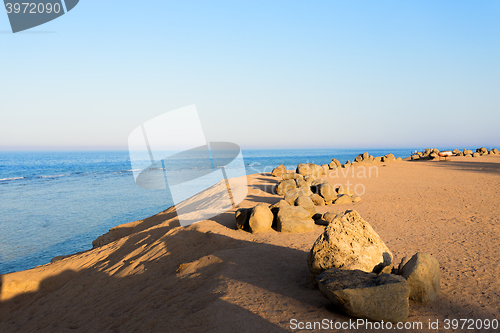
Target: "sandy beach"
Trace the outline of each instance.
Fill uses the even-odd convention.
[[[314,242],[325,228],[318,224],[313,231],[297,234],[287,234],[274,231],[256,234],[236,229],[235,209],[186,227],[179,226],[174,207],[149,218],[118,226],[100,238],[96,248],[33,269],[0,276],[0,331],[5,332],[137,332],[300,332],[291,328],[291,320],[306,322],[328,320],[342,322],[353,318],[332,309],[329,302],[311,282],[307,265],[307,256]],[[394,255],[396,264],[405,256],[421,252],[430,253],[439,260],[441,277],[440,294],[436,300],[424,305],[411,301],[408,322],[422,322],[425,332],[429,321],[442,323],[437,331],[453,331],[442,326],[444,319],[499,319],[500,297],[500,221],[498,203],[500,195],[500,156],[451,157],[444,161],[407,161],[379,164],[368,172],[360,172],[360,165],[335,179],[324,177],[330,183],[351,184],[364,192],[360,203],[316,207],[318,212],[355,210],[372,226]],[[278,179],[268,174],[248,175],[248,196],[237,208],[253,207],[258,203],[274,204],[283,198],[271,192]]]

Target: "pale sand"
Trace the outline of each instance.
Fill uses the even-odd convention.
[[[314,231],[303,234],[283,234],[273,231],[259,235],[235,230],[234,209],[211,219],[185,227],[179,227],[172,208],[150,218],[120,226],[104,237],[124,237],[107,245],[37,268],[1,276],[0,332],[41,332],[70,331],[93,332],[111,331],[122,332],[145,331],[172,332],[272,332],[289,331],[292,317],[300,321],[318,321],[325,319],[343,321],[351,318],[329,309],[329,302],[310,282],[306,260],[308,252],[323,228],[318,225]],[[418,251],[431,253],[438,259],[441,267],[441,291],[438,299],[426,306],[411,301],[409,321],[422,321],[425,329],[428,321],[458,318],[490,319],[499,318],[500,298],[500,233],[498,199],[500,195],[500,156],[485,156],[476,158],[457,157],[445,162],[398,162],[378,165],[378,178],[372,168],[372,178],[352,178],[352,172],[345,178],[331,179],[333,183],[362,184],[367,188],[361,203],[320,207],[319,212],[355,209],[371,224],[395,255],[397,265],[403,256],[413,254]],[[265,192],[275,183],[275,178],[263,175],[249,176],[249,195],[239,207],[253,207],[257,202],[275,203],[280,197]]]

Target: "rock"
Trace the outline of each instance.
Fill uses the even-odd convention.
[[[296,173],[297,173],[303,176],[311,175],[312,173],[312,171],[309,165],[307,164],[302,164],[304,163],[297,165]]]
[[[303,187],[308,187],[311,185],[309,184],[303,179],[297,178],[299,179],[295,179],[296,184],[298,188]]]
[[[464,148],[463,153],[465,156],[470,155],[472,156],[473,153],[472,150],[465,149]]]
[[[374,163],[381,163],[383,158],[384,157],[375,157],[374,159]]]
[[[333,162],[330,162],[328,166],[329,166],[330,169],[337,169],[337,165],[332,161]]]
[[[301,175],[294,172],[290,173],[288,173],[283,175],[282,178],[284,180],[297,179],[301,179],[305,178]]]
[[[376,232],[372,228],[356,211],[348,211],[340,218],[336,218],[332,220],[315,242],[310,251],[308,258],[308,267],[312,276],[315,277],[326,269],[333,267],[348,270],[359,269],[366,272],[390,272],[392,268],[392,254]]]
[[[455,149],[452,151],[453,154],[459,156],[461,152],[459,151],[461,150]]]
[[[386,155],[383,158],[383,162],[392,162],[396,160],[395,156],[393,155],[395,154],[390,153]]]
[[[360,162],[363,161],[363,155],[361,154],[357,156],[356,157],[354,161],[356,162]]]
[[[269,207],[270,209],[283,207],[290,206],[290,204],[284,200],[282,200],[278,201],[278,202],[274,204]]]
[[[328,164],[324,164],[320,166],[323,168],[324,174],[325,175],[327,175],[329,171],[329,169],[330,169]]]
[[[352,165],[351,164],[350,160],[347,160],[345,164],[343,166],[344,168],[348,168]]]
[[[361,202],[361,197],[359,196],[352,196],[351,199],[352,197],[352,202],[354,203]]]
[[[342,185],[336,188],[337,195],[338,194],[346,194],[351,196],[354,195],[354,191],[352,191],[348,186],[344,186]]]
[[[368,161],[370,156],[368,152],[364,152],[362,155],[362,159],[366,161],[367,159]]]
[[[254,207],[252,211],[248,222],[249,226],[249,230],[253,233],[256,233],[268,231],[271,229],[274,216],[267,204],[261,203]]]
[[[237,229],[243,230],[247,230],[249,229],[249,225],[248,223],[250,216],[252,212],[252,208],[241,208],[236,211],[235,215],[236,221],[236,225]]]
[[[336,197],[336,193],[334,188],[328,183],[323,183],[319,185],[318,189],[319,189],[318,193],[323,197],[325,201],[329,201],[334,199]]]
[[[403,160],[402,157],[397,157],[396,160],[398,162],[402,161]]]
[[[434,300],[437,296],[439,292],[440,282],[439,262],[432,255],[425,253],[416,253],[411,259],[403,258],[402,263],[398,270],[398,274],[404,277],[407,281],[410,287],[410,299],[423,303],[426,303]]]
[[[420,155],[416,154],[411,156],[411,160],[419,160],[420,159]]]
[[[291,207],[281,207],[278,212],[277,219],[277,230],[281,232],[293,233],[297,233],[310,231],[314,229],[315,225],[314,220],[310,217],[309,212],[302,207],[299,206]]]
[[[397,275],[368,273],[360,270],[354,270],[348,271],[335,268],[331,268],[318,276],[317,280],[319,288],[323,295],[333,302],[335,306],[339,307],[350,316],[378,321],[399,322],[404,322],[407,318],[409,314],[409,300],[410,288],[403,277]]]
[[[302,188],[298,188],[290,190],[285,194],[284,200],[287,201],[292,207],[294,204],[296,199],[300,196],[309,196],[313,194],[309,188],[307,187],[300,187]]]
[[[294,189],[296,188],[296,184],[294,180],[292,179],[288,179],[290,180],[283,180],[276,188],[276,192],[277,194],[282,196],[286,194],[289,190]]]
[[[438,154],[434,152],[432,152],[429,156],[431,160],[437,159],[439,158]]]
[[[286,167],[282,164],[272,170],[272,176],[277,177],[282,177],[285,173],[286,175],[287,171]]]
[[[314,204],[314,205],[319,206],[323,206],[325,205],[325,201],[324,200],[320,195],[315,193],[316,194],[311,195],[310,197]]]
[[[338,198],[333,201],[334,204],[349,204],[353,202],[351,196],[346,194],[341,194],[343,195],[339,195],[336,197]]]
[[[335,219],[338,217],[340,218],[344,215],[343,214],[334,212],[328,212],[324,214],[323,215],[323,220],[324,220],[328,223],[330,223]]]
[[[482,155],[484,155],[488,154],[488,152],[487,148],[484,147],[476,149],[476,152]]]
[[[281,200],[271,206],[270,207],[271,212],[273,213],[273,217],[272,228],[277,228],[277,214],[279,210],[280,207],[290,207],[290,204],[284,200]]]
[[[315,177],[311,175],[304,177],[304,179],[309,185],[313,184],[311,183],[316,180],[316,177]]]
[[[472,154],[472,157],[477,157],[481,156],[480,153],[476,152]]]
[[[335,164],[336,168],[341,168],[342,166],[342,164],[337,159],[333,158],[332,157],[332,162]],[[330,162],[330,165],[329,165],[332,170],[331,164]]]
[[[499,155],[500,153],[498,149],[494,148],[490,150],[490,154],[492,154]]]
[[[311,217],[316,214],[316,209],[314,204],[312,200],[309,196],[299,196],[295,201],[295,206],[299,206],[302,207],[308,211]]]
[[[311,175],[316,176],[314,177],[319,177],[326,174],[325,170],[319,165],[311,163],[308,164],[311,171]]]

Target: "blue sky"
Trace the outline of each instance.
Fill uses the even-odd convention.
[[[71,12],[53,21],[22,33],[12,34],[6,13],[0,16],[0,91],[1,96],[0,149],[126,149],[129,133],[142,123],[165,112],[196,103],[208,141],[232,141],[245,148],[364,148],[448,146],[455,147],[500,146],[500,1],[317,1],[313,2],[277,1],[122,1],[118,2],[82,0]]]

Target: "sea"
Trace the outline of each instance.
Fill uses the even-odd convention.
[[[128,151],[8,151],[0,153],[0,275],[49,263],[56,256],[67,255],[91,249],[93,240],[118,225],[146,218],[162,211],[174,205],[169,189],[145,189],[136,185]],[[265,150],[242,150],[247,175],[271,170],[282,163],[290,169],[295,168],[300,163],[328,164],[335,157],[343,164],[347,159],[353,161],[357,155],[366,151],[375,156],[382,156],[388,153],[393,153],[397,156],[406,157],[410,155],[411,149],[269,149]]]

